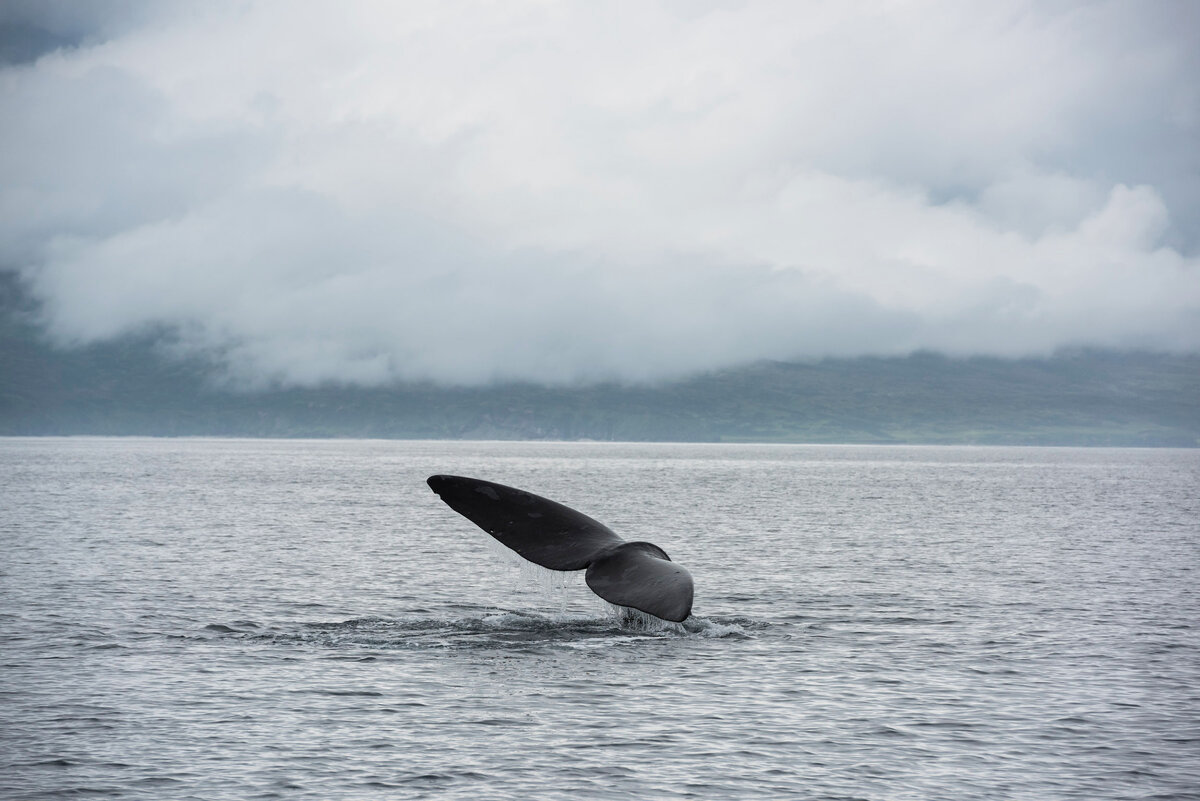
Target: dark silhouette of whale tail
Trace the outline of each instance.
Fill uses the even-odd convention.
[[[610,603],[635,609],[674,623],[685,620],[691,612],[694,591],[692,575],[672,561],[662,548],[647,542],[626,542],[603,524],[569,507],[518,489],[478,479],[438,474],[427,479],[430,488],[449,506],[529,562],[557,571],[586,570],[585,581],[594,593]]]

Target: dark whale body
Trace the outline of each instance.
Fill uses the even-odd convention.
[[[694,591],[692,577],[657,546],[647,542],[627,542],[603,524],[569,507],[518,489],[478,479],[437,474],[426,480],[430,488],[449,506],[528,561],[549,569],[560,571],[586,570],[585,582],[600,597],[615,605],[636,609],[662,619],[675,622],[683,621],[691,612]]]

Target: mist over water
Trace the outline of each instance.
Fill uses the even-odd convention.
[[[1199,701],[1200,452],[1165,450],[110,439],[0,439],[0,694],[0,798],[251,798],[867,798],[914,799],[1195,797]],[[680,626],[623,625],[576,579],[548,589],[493,552],[485,535],[443,505],[423,482],[432,473],[474,475],[527,489],[591,514],[624,537],[657,542],[696,577],[695,615]]]

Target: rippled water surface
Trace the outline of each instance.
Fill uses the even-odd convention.
[[[97,439],[0,439],[0,798],[104,797],[157,799],[350,798],[1046,799],[1197,798],[1200,788],[1200,451],[1137,450]],[[488,546],[486,535],[444,506],[423,482],[440,471],[483,477],[549,496],[602,520],[628,539],[650,539],[691,571],[697,584],[694,617],[675,627],[622,626],[579,581],[557,590],[538,586]]]

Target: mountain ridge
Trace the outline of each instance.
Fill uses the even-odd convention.
[[[33,306],[11,279],[0,298],[0,435],[99,435],[617,440],[936,444],[994,444],[1200,447],[1200,355],[1077,350],[1045,358],[949,357],[937,354],[786,362],[763,361],[654,385],[595,384],[561,388],[514,382],[482,387],[441,387],[422,382],[378,387],[332,386],[235,391],[215,385],[216,367],[199,359],[174,359],[164,353],[162,332],[149,332],[68,350],[50,345],[34,321]]]

